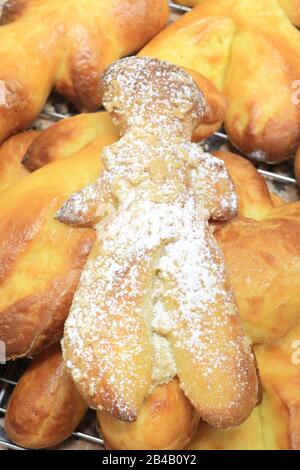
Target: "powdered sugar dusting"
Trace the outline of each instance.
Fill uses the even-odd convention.
[[[103,102],[125,133],[120,141],[104,149],[102,156],[105,167],[105,171],[95,185],[74,196],[64,205],[59,214],[60,220],[72,222],[85,219],[88,213],[96,214],[103,201],[116,209],[113,216],[103,222],[94,217],[98,239],[81,278],[65,328],[63,347],[65,361],[75,381],[93,407],[103,408],[122,419],[129,420],[135,419],[140,405],[155,386],[168,381],[177,373],[186,393],[194,404],[199,405],[178,361],[179,356],[188,354],[192,367],[207,380],[207,390],[219,387],[214,380],[214,370],[228,369],[229,373],[240,376],[233,382],[235,405],[247,388],[247,366],[251,353],[242,332],[231,319],[236,317],[236,308],[227,282],[222,254],[214,239],[208,223],[209,218],[227,219],[236,214],[237,200],[232,183],[222,162],[188,141],[204,110],[203,97],[189,76],[175,66],[147,58],[131,58],[120,61],[109,68],[103,79]]]

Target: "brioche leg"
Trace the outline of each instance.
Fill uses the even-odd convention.
[[[134,255],[128,245],[128,254],[125,247],[121,247],[125,260],[120,257],[120,246],[116,244],[114,253],[105,250],[100,243],[96,242],[81,278],[79,287],[75,295],[69,317],[66,323],[63,343],[64,359],[78,387],[92,407],[106,410],[120,419],[131,421],[135,420],[139,409],[148,392],[151,383],[152,365],[152,343],[151,339],[149,291],[154,274],[156,257],[155,253]]]
[[[174,243],[167,245],[165,256],[160,261],[160,274],[163,285],[162,302],[172,323],[168,338],[171,344],[176,363],[177,373],[180,380],[180,385],[202,418],[215,427],[228,427],[241,423],[250,415],[257,398],[257,387],[256,372],[250,346],[244,335],[233,297],[226,279],[223,257],[220,250],[212,236],[208,226],[193,223],[192,230],[186,232],[186,237]]]

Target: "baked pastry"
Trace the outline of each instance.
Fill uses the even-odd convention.
[[[5,428],[8,436],[14,443],[27,448],[38,449],[56,445],[68,438],[78,425],[85,413],[88,407],[77,390],[63,363],[60,347],[56,344],[51,346],[33,360],[30,366],[19,381],[11,397],[6,415]],[[126,423],[113,419],[105,412],[98,413],[104,436],[106,448],[125,449],[182,449],[189,443],[197,428],[199,421],[198,415],[180,388],[178,380],[174,379],[170,382],[155,389],[141,409],[136,423]],[[145,426],[141,425],[145,416],[146,421]]]
[[[79,109],[95,110],[102,104],[98,90],[99,76],[106,66],[121,57],[137,51],[165,25],[169,16],[167,0],[84,0],[66,0],[59,2],[52,0],[9,0],[4,6],[1,19],[0,38],[1,45],[0,60],[0,142],[28,126],[39,114],[53,86],[63,95],[75,103]]]
[[[85,230],[77,232],[52,220],[55,212],[65,197],[81,187],[80,173],[85,174],[86,184],[93,182],[101,171],[101,163],[99,153],[104,145],[108,145],[118,138],[118,133],[108,113],[90,113],[63,120],[40,133],[31,131],[12,138],[0,147],[0,160],[1,190],[19,180],[16,187],[0,195],[1,219],[1,233],[0,256],[2,260],[1,268],[0,335],[6,343],[8,358],[16,357],[28,354],[33,355],[48,346],[50,342],[58,340],[62,334],[63,326],[76,287],[79,274],[94,239],[94,232]],[[224,101],[222,97],[209,82],[194,74],[205,87],[206,105],[204,121],[197,130],[203,137],[208,136],[221,124],[224,107]],[[57,163],[42,171],[29,176],[27,169],[32,171],[52,162],[70,157],[73,153],[71,160]],[[51,255],[56,262],[50,271],[48,260]],[[19,233],[25,234],[21,244]],[[38,136],[31,145],[27,148],[34,136]],[[32,208],[32,199],[38,207]],[[18,219],[18,228],[12,221]],[[42,282],[36,283],[38,277]],[[23,166],[19,163],[23,158]],[[19,181],[27,176],[25,181]],[[26,204],[26,211],[22,210]],[[49,329],[48,335],[45,328]]]
[[[245,423],[233,430],[218,431],[202,423],[189,449],[266,449],[275,450],[300,449],[299,400],[300,387],[299,378],[299,345],[300,321],[298,300],[300,285],[297,270],[299,266],[300,214],[300,202],[284,204],[274,200],[268,192],[264,181],[257,173],[256,185],[252,184],[241,192],[242,184],[238,185],[238,180],[242,181],[250,163],[231,154],[220,152],[218,156],[223,158],[236,186],[239,197],[239,205],[249,197],[249,205],[242,204],[243,209],[242,216],[231,222],[218,233],[217,237],[224,253],[230,280],[235,292],[245,328],[254,343],[261,343],[254,346],[260,377],[263,385],[264,393],[262,402]],[[259,209],[253,214],[253,205]],[[252,180],[250,171],[247,178]],[[233,248],[236,255],[230,254]]]
[[[0,195],[1,225],[0,257],[2,261],[0,268],[1,289],[0,304],[0,337],[5,341],[8,358],[35,354],[46,347],[52,342],[60,339],[63,327],[78,280],[79,275],[94,240],[94,231],[88,230],[75,231],[69,227],[56,223],[53,219],[55,213],[62,201],[77,189],[96,180],[102,168],[99,157],[102,147],[116,141],[119,135],[108,113],[93,113],[80,115],[62,121],[41,132],[27,150],[27,144],[35,134],[20,134],[2,145],[0,152],[0,171],[2,188],[14,182],[20,182]],[[197,128],[197,134],[207,138],[220,124],[224,111],[224,99],[208,81],[194,73],[193,75],[204,88],[206,101],[204,120]],[[33,171],[49,163],[46,168],[31,175],[26,169]],[[23,149],[19,143],[24,141],[23,165],[20,165]],[[53,262],[51,271],[48,261],[51,257]],[[20,241],[20,233],[24,235]]]
[[[300,33],[290,22],[276,0],[203,0],[201,4],[162,31],[141,51],[140,55],[156,57],[199,72],[215,84],[219,90],[223,91],[228,101],[225,119],[225,127],[231,141],[234,145],[252,158],[273,163],[284,160],[296,149],[300,142],[300,113],[298,80],[300,75]]]
[[[202,418],[216,427],[227,427],[239,424],[249,416],[257,400],[257,385],[255,365],[250,346],[243,332],[233,296],[226,275],[223,256],[211,232],[207,219],[228,220],[236,214],[237,202],[232,184],[223,164],[191,142],[192,133],[203,116],[204,107],[203,96],[190,76],[178,67],[149,58],[128,58],[109,66],[102,79],[103,103],[120,130],[122,139],[101,151],[105,169],[97,182],[72,195],[58,213],[57,220],[77,226],[95,225],[97,237],[88,261],[81,276],[64,330],[63,351],[65,362],[78,388],[91,406],[108,412],[124,421],[135,421],[142,403],[154,387],[178,375],[181,387]]]
[[[60,347],[58,344],[52,346],[32,361],[29,367],[18,382],[10,399],[5,419],[5,429],[8,436],[14,443],[27,448],[38,449],[56,445],[68,438],[78,425],[88,409],[87,405],[77,390],[67,372],[63,362]]]
[[[292,23],[299,27],[300,25],[300,1],[298,0],[277,0],[280,6],[282,7]],[[191,7],[201,4],[205,0],[174,0],[175,3],[186,6]]]

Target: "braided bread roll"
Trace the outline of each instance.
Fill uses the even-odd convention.
[[[189,75],[176,66],[149,58],[128,58],[114,64],[106,71],[101,82],[104,104],[123,134],[120,141],[104,149],[102,154],[105,170],[97,182],[72,196],[58,213],[58,220],[75,225],[95,224],[97,239],[81,277],[65,327],[63,346],[64,359],[79,389],[92,407],[106,411],[124,421],[134,421],[144,400],[157,385],[169,382],[177,373],[181,387],[202,418],[215,426],[224,427],[235,425],[247,418],[256,402],[257,386],[255,366],[249,343],[244,335],[234,299],[227,279],[222,253],[213,236],[208,222],[210,218],[227,220],[236,214],[237,202],[232,183],[221,161],[204,152],[191,141],[192,132],[202,118],[204,107],[203,96]]]

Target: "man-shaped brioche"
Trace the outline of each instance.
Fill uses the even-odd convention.
[[[96,183],[75,194],[66,202],[57,215],[59,221],[79,226],[93,225],[96,229],[97,239],[81,277],[65,327],[63,346],[64,359],[78,388],[92,407],[105,410],[122,420],[134,421],[144,400],[155,387],[178,376],[181,387],[202,418],[214,426],[223,427],[237,425],[248,417],[257,400],[257,382],[254,360],[249,343],[243,332],[234,299],[226,275],[223,256],[209,225],[209,219],[228,220],[237,213],[237,200],[232,183],[223,163],[191,142],[192,132],[201,120],[205,105],[202,94],[188,74],[176,66],[153,59],[132,57],[117,62],[108,68],[101,80],[103,103],[123,135],[117,143],[105,148],[102,154],[105,169]]]

